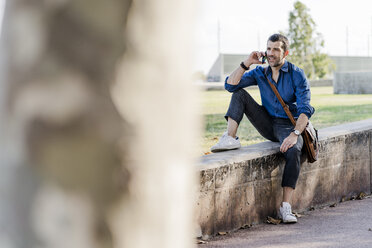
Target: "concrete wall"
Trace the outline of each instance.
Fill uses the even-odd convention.
[[[220,231],[228,231],[236,229],[248,224],[263,222],[267,216],[275,216],[276,210],[281,201],[281,179],[285,161],[279,150],[279,143],[264,142],[259,144],[244,147],[238,150],[213,154],[202,157],[198,169],[200,176],[199,196],[197,202],[197,217],[203,236],[216,234]],[[337,202],[344,196],[352,196],[360,192],[371,193],[371,158],[372,119],[362,121],[319,130],[321,146],[319,160],[312,164],[306,162],[303,155],[300,175],[294,197],[293,205],[293,211],[303,211],[313,206],[319,206]]]
[[[210,82],[218,82],[222,81],[222,79],[221,75],[223,74],[221,70],[223,70],[222,69],[221,65],[223,64],[222,60],[223,56],[219,55],[209,71],[207,75],[207,81]]]
[[[207,75],[207,81],[212,82],[224,81],[224,79],[238,67],[241,62],[245,60],[248,56],[248,54],[219,54],[216,60],[209,71]],[[250,65],[250,70],[254,69],[257,65]]]
[[[368,71],[370,72],[339,72],[334,74],[334,93],[337,94],[372,94],[372,71]]]
[[[339,72],[349,72],[354,71],[352,72],[363,71],[370,71],[372,67],[372,57],[352,56],[330,56],[331,60],[336,64],[336,71]]]
[[[247,58],[249,54],[219,54],[207,75],[208,81],[218,81],[222,80],[228,75],[236,69],[240,62]],[[372,67],[372,57],[350,56],[330,56],[331,60],[335,63],[336,67],[336,72],[343,72],[370,71]],[[256,65],[251,66],[253,69]]]

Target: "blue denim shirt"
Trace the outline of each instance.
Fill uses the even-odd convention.
[[[306,114],[310,118],[315,110],[310,104],[310,96],[311,96],[309,83],[302,69],[301,69],[286,60],[279,73],[278,82],[277,84],[272,78],[272,71],[270,66],[267,71],[267,78],[276,86],[279,93],[286,104],[288,105],[291,112],[296,119],[302,113]],[[264,75],[264,67],[258,65],[256,68],[244,74],[238,85],[233,85],[227,84],[228,76],[225,81],[225,89],[231,92],[253,85],[258,85],[260,91],[262,104],[272,117],[288,118],[279,101],[267,81]]]

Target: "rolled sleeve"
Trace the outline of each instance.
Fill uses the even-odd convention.
[[[298,77],[295,81],[295,93],[296,97],[297,109],[298,116],[303,113],[304,114],[310,119],[313,114],[315,110],[310,104],[311,95],[309,82],[308,81],[303,71],[301,69],[300,74],[296,75]]]
[[[255,77],[255,70],[251,70],[251,71],[244,73],[241,79],[237,85],[232,85],[227,83],[227,81],[229,77],[226,77],[225,82],[225,89],[231,93],[243,88],[253,85],[257,85],[257,83]]]

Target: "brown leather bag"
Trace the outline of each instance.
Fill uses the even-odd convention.
[[[302,133],[303,140],[304,142],[303,150],[304,148],[307,154],[307,158],[309,163],[312,163],[318,160],[319,149],[318,132],[313,126],[311,122],[309,120],[305,129]],[[296,126],[296,121],[293,116],[289,109],[288,105],[286,105],[276,88],[270,81],[267,77],[266,74],[267,69],[265,67],[265,73],[264,73],[267,81],[277,97],[288,117],[291,121],[294,126]]]

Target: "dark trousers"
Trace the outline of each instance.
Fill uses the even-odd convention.
[[[272,118],[263,106],[259,105],[244,89],[240,89],[232,94],[232,96],[229,108],[225,116],[226,120],[230,117],[239,124],[245,114],[251,123],[263,137],[269,140],[282,143],[285,138],[289,136],[294,129],[294,127],[289,119],[277,118]],[[299,176],[301,151],[303,146],[303,140],[301,135],[300,135],[296,144],[285,152],[284,155],[286,163],[285,166],[282,181],[282,187],[292,187],[294,190]]]

